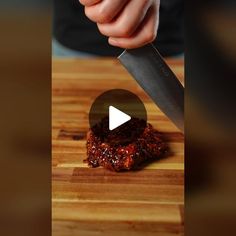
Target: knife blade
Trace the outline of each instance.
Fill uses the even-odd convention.
[[[173,72],[165,62],[160,54],[156,48],[151,44],[135,49],[128,49],[123,52],[118,58],[119,60],[127,70],[144,90],[152,99],[155,103],[170,120],[184,133],[184,88]]]

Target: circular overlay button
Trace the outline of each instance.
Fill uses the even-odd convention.
[[[147,113],[144,105],[138,96],[134,94],[129,91],[121,89],[115,89],[104,92],[96,98],[91,107],[89,114],[89,119],[90,127],[94,134],[102,140],[102,141],[111,143],[112,144],[122,144],[132,142],[132,140],[137,139],[143,132],[146,126],[147,118]]]

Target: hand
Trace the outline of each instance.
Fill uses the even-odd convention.
[[[156,38],[156,34],[159,20],[159,10],[160,0],[80,0],[80,3],[85,6],[85,13],[88,18],[96,23],[100,32],[109,38],[108,41],[111,45],[123,48],[135,48],[140,47],[151,42]]]

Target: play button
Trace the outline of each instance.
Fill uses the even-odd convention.
[[[109,130],[111,131],[125,123],[129,121],[130,119],[131,121],[131,117],[125,113],[116,108],[112,106],[109,106]]]
[[[144,105],[140,98],[135,94],[129,91],[121,89],[112,89],[114,90],[109,90],[101,94],[96,98],[91,107],[89,114],[89,121],[91,130],[105,142],[109,142],[111,140],[118,142],[125,142],[133,138],[137,138],[143,131],[146,126],[146,122],[147,118],[146,110]]]

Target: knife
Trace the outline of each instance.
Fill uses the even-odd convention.
[[[151,44],[135,49],[128,49],[123,52],[118,58],[119,60],[127,70],[144,90],[152,99],[155,103],[170,120],[184,133],[184,88],[173,72],[165,62],[160,54],[156,48]]]

